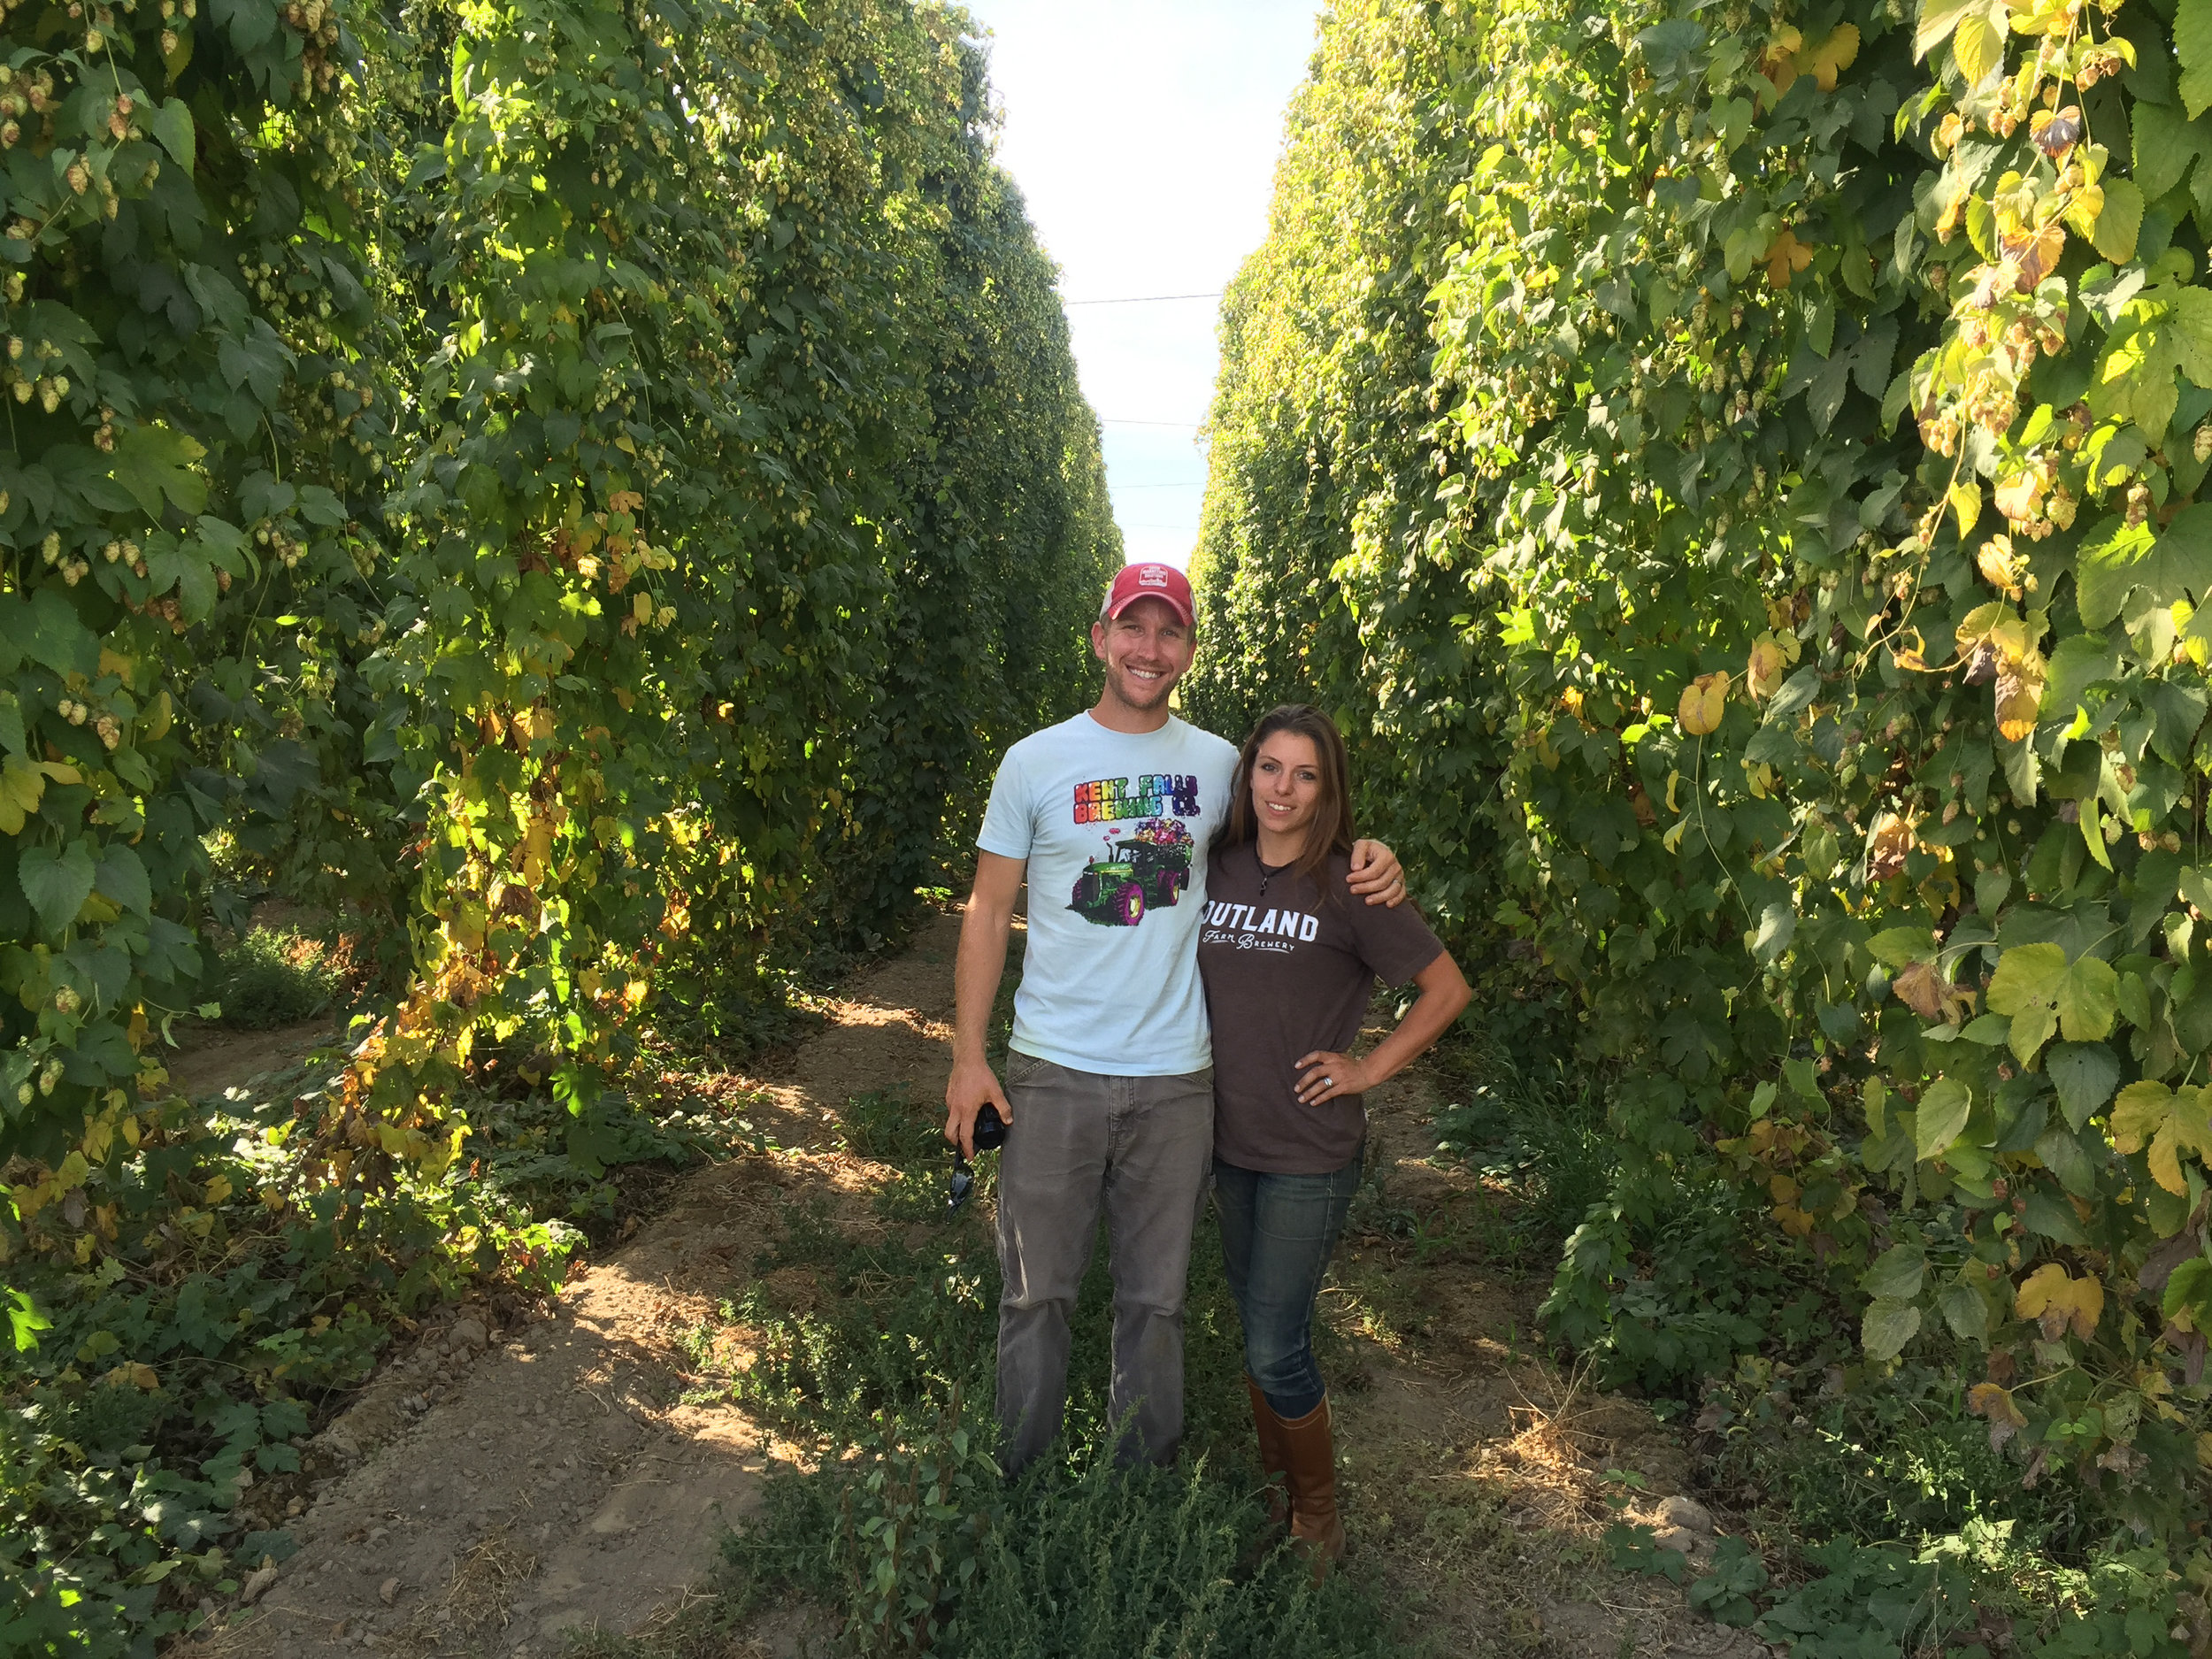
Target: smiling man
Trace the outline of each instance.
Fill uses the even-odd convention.
[[[1009,1125],[1000,1172],[997,1230],[1003,1281],[997,1344],[1001,1463],[1012,1475],[1057,1437],[1064,1412],[1071,1310],[1103,1209],[1108,1221],[1114,1296],[1110,1415],[1130,1425],[1117,1457],[1171,1460],[1183,1428],[1183,1308],[1191,1238],[1210,1171],[1213,1121],[1210,1032],[1195,956],[1205,899],[1205,848],[1225,815],[1237,749],[1171,715],[1169,695],[1194,660],[1195,633],[1191,589],[1182,572],[1162,563],[1125,565],[1110,585],[1091,636],[1105,681],[1092,710],[1014,743],[1000,765],[979,841],[978,873],[964,919],[956,972],[957,1021],[945,1136],[971,1154],[975,1117],[989,1101]],[[1028,940],[1003,1089],[986,1058],[986,1036],[1019,890],[1029,880]],[[1403,898],[1398,864],[1386,849],[1364,841],[1354,850],[1350,887],[1373,904]]]

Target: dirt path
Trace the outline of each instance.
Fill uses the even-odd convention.
[[[746,1282],[787,1202],[824,1197],[849,1234],[884,1231],[869,1202],[892,1171],[840,1148],[839,1112],[855,1095],[899,1090],[926,1112],[949,1068],[955,917],[944,916],[824,1007],[829,1023],[768,1077],[699,1079],[702,1088],[749,1092],[751,1121],[776,1145],[695,1172],[672,1188],[660,1213],[569,1288],[554,1313],[501,1318],[498,1305],[467,1304],[413,1333],[314,1448],[315,1501],[289,1524],[301,1548],[213,1644],[221,1652],[273,1659],[377,1651],[413,1659],[556,1656],[579,1629],[649,1633],[710,1575],[724,1525],[755,1512],[770,1465],[803,1455],[730,1406],[680,1403],[695,1363],[682,1337],[712,1326],[715,1304]],[[1359,1542],[1423,1630],[1443,1637],[1446,1650],[1587,1656],[1722,1651],[1728,1634],[1689,1620],[1677,1589],[1612,1574],[1593,1540],[1611,1515],[1603,1471],[1640,1470],[1654,1499],[1681,1488],[1682,1453],[1640,1407],[1580,1390],[1529,1350],[1540,1284],[1491,1264],[1478,1247],[1432,1248],[1356,1227],[1324,1307],[1339,1340],[1338,1405],[1348,1510]],[[1471,1176],[1431,1166],[1435,1082],[1417,1068],[1371,1097],[1375,1165],[1390,1201],[1418,1216],[1421,1237],[1458,1238],[1493,1197]],[[764,1656],[823,1652],[832,1633],[817,1615],[773,1609],[726,1652]]]
[[[672,1191],[663,1210],[563,1295],[556,1312],[501,1325],[495,1308],[468,1304],[419,1332],[316,1444],[317,1461],[342,1467],[290,1526],[300,1546],[223,1642],[228,1652],[288,1659],[370,1650],[425,1659],[432,1655],[559,1654],[569,1629],[633,1632],[676,1602],[711,1569],[723,1526],[752,1512],[769,1463],[798,1455],[731,1408],[680,1405],[687,1361],[677,1340],[749,1271],[788,1194],[866,1194],[867,1166],[837,1149],[836,1109],[855,1094],[910,1084],[918,1099],[940,1090],[949,1060],[951,962],[958,921],[937,917],[902,954],[864,973],[823,1009],[830,1022],[777,1075],[709,1079],[709,1087],[755,1094],[749,1118],[774,1146],[694,1173]],[[757,1632],[763,1653],[795,1653],[810,1632],[803,1618],[771,1617]]]

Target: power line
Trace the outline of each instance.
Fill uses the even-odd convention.
[[[1101,418],[1101,424],[1141,426],[1177,428],[1189,430],[1197,430],[1202,423],[1119,419],[1116,418]]]
[[[1146,303],[1206,300],[1221,297],[1221,290],[1201,293],[1063,300],[1064,307]]]
[[[1203,488],[1206,481],[1202,480],[1175,482],[1118,485],[1110,485],[1110,489],[1119,490]]]

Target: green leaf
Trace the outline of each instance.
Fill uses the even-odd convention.
[[[1863,1319],[1862,1343],[1869,1358],[1880,1361],[1895,1357],[1920,1327],[1922,1317],[1920,1309],[1913,1303],[1878,1298],[1869,1304]]]
[[[2178,0],[2173,16],[2172,31],[2175,49],[2182,68],[2177,90],[2186,113],[2193,120],[2212,104],[2212,0]]]
[[[2189,286],[2174,296],[2169,319],[2177,363],[2183,373],[2199,387],[2212,388],[2212,290]]]
[[[2199,152],[2200,131],[2177,109],[2162,107],[2158,104],[2139,101],[2130,110],[2132,146],[2132,185],[2139,190],[2141,200],[2158,201],[2178,185]],[[2100,183],[2115,182],[2108,173]]]
[[[127,911],[142,916],[150,913],[152,899],[150,882],[145,867],[135,849],[118,842],[106,848],[97,865],[96,889]]]
[[[2071,719],[2089,686],[2118,678],[2120,671],[2120,649],[2100,634],[2088,633],[2065,637],[2051,654],[2039,710],[2040,719]]]
[[[2212,587],[2212,505],[2198,503],[2184,508],[2154,541],[2147,526],[2120,529],[2108,541],[2083,547],[2077,572],[2078,608],[2085,625],[2098,627],[2117,617],[2136,588],[2147,588],[2154,603],[2166,606],[2185,596],[2203,596]]]
[[[2056,1089],[2062,1112],[2070,1126],[2078,1132],[2110,1097],[2121,1077],[2120,1063],[2110,1048],[2101,1042],[2067,1041],[2054,1046],[2045,1056],[2044,1068]]]
[[[1968,1022],[1959,1034],[1964,1039],[1985,1046],[1994,1047],[2006,1041],[2009,1034],[2010,1022],[2005,1016],[1985,1013]]]
[[[45,933],[58,935],[73,922],[95,887],[96,867],[85,840],[73,840],[60,856],[46,847],[34,847],[24,851],[18,863],[18,880],[23,893],[36,913]]]
[[[150,518],[160,518],[165,497],[186,513],[197,514],[207,503],[208,482],[190,467],[206,453],[204,446],[189,436],[156,423],[131,428],[117,442],[111,474],[132,495]]]
[[[1954,1334],[1962,1340],[1978,1341],[1985,1340],[1989,1326],[1989,1312],[1987,1302],[1981,1294],[1967,1283],[1955,1282],[1946,1287],[1939,1300],[1939,1310]]]
[[[1993,867],[1977,875],[1974,888],[1975,908],[1983,918],[1993,920],[2014,887],[2014,880],[2009,872],[2000,867]]]
[[[1787,950],[1797,927],[1797,916],[1794,904],[1786,900],[1771,902],[1763,909],[1758,928],[1749,941],[1749,949],[1754,957],[1762,966],[1770,965]]]
[[[2117,974],[2110,964],[2095,956],[2085,956],[2072,964],[2057,994],[2057,1010],[2064,1036],[2069,1042],[2087,1043],[2100,1042],[2111,1032],[2116,1010]]]
[[[188,173],[195,167],[195,130],[188,109],[180,98],[172,97],[149,109],[146,118],[147,126],[175,163]]]
[[[27,601],[16,595],[0,595],[0,640],[5,641],[4,651],[66,675],[75,673],[89,676],[97,672],[99,641],[81,619],[72,602],[58,586],[39,587]]]
[[[39,1347],[36,1333],[51,1329],[50,1322],[41,1314],[29,1292],[12,1288],[9,1292],[12,1336],[14,1348],[19,1353],[33,1352]]]
[[[2101,256],[2116,265],[2124,265],[2134,258],[2146,205],[2143,191],[2132,181],[2108,174],[2101,182],[2105,198],[2092,235],[2093,245]]]
[[[2037,1140],[2034,1149],[2038,1158],[2070,1194],[2085,1197],[2093,1194],[2096,1186],[2095,1167],[2082,1145],[2078,1134],[2054,1125]]]
[[[1877,962],[1893,968],[1902,968],[1915,961],[1932,957],[1935,949],[1931,930],[1924,926],[1901,926],[1885,930],[1868,941],[1868,951]]]
[[[2162,1314],[2170,1322],[2185,1309],[2200,1310],[2212,1306],[2212,1263],[2200,1256],[2183,1262],[2173,1269],[2168,1279],[2162,1302]],[[2200,1329],[2204,1322],[2200,1314],[2196,1321]]]
[[[2070,1206],[2049,1193],[2039,1189],[2031,1189],[2025,1199],[2024,1223],[2030,1232],[2076,1248],[2086,1248],[2089,1241]]]
[[[1870,1266],[1861,1280],[1861,1287],[1874,1298],[1909,1302],[1919,1295],[1924,1277],[1925,1264],[1924,1254],[1918,1245],[1900,1243],[1890,1248]]]
[[[1915,1143],[1918,1161],[1927,1161],[1941,1156],[1957,1141],[1965,1127],[1971,1111],[1971,1095],[1965,1084],[1946,1078],[1931,1084],[1921,1097],[1915,1121]]]
[[[1987,1008],[2012,1018],[2010,1045],[2014,1053],[2024,1064],[2032,1064],[2036,1054],[2057,1028],[2059,995],[2068,975],[2064,949],[2055,943],[2044,942],[2017,947],[2002,954],[1987,992]]]

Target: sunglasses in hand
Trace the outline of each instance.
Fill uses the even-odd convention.
[[[994,1103],[987,1102],[981,1106],[972,1126],[972,1143],[978,1153],[1003,1147],[1007,1137],[1007,1126]],[[948,1214],[958,1212],[972,1196],[976,1180],[969,1160],[956,1145],[953,1154],[953,1168],[949,1184]]]

